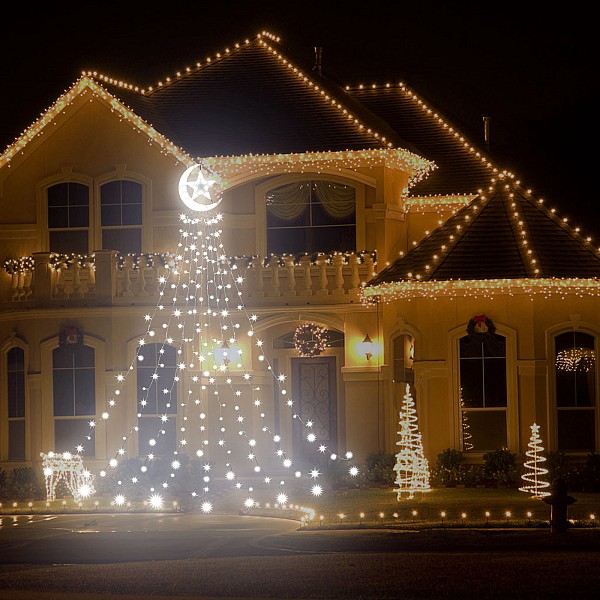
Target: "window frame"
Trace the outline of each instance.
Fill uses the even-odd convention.
[[[267,215],[266,196],[268,192],[282,186],[293,183],[320,181],[328,181],[355,188],[355,219],[356,223],[355,238],[356,248],[350,250],[356,252],[364,249],[366,243],[365,190],[366,186],[375,187],[375,182],[372,178],[356,173],[347,173],[343,171],[324,168],[318,172],[308,172],[275,176],[255,187],[256,244],[257,254],[262,257],[267,256]]]
[[[506,447],[513,452],[520,452],[519,403],[517,366],[517,335],[515,330],[504,325],[495,322],[496,329],[495,333],[504,337],[506,346],[506,407],[493,407],[470,410],[491,411],[506,410]],[[449,332],[448,341],[449,347],[447,356],[452,357],[452,374],[450,378],[450,396],[453,400],[453,419],[454,447],[462,451],[467,455],[479,460],[487,451],[464,451],[462,440],[462,410],[460,404],[461,399],[460,384],[460,339],[466,336],[467,322]]]
[[[90,254],[93,250],[94,242],[93,225],[95,221],[95,210],[93,198],[94,179],[79,173],[73,173],[71,168],[63,168],[61,173],[47,178],[40,182],[36,186],[36,192],[38,211],[38,235],[41,245],[40,251],[50,252],[54,250],[50,245],[50,231],[48,217],[48,190],[56,185],[73,183],[77,184],[84,185],[88,188],[88,213],[89,219],[87,228],[57,228],[52,231],[80,231],[87,230],[88,246],[85,252]]]
[[[125,165],[117,165],[116,170],[104,174],[94,179],[94,213],[96,217],[93,228],[94,248],[97,249],[103,248],[102,239],[103,228],[101,220],[101,189],[105,184],[117,181],[130,181],[141,185],[142,207],[142,222],[140,226],[108,226],[107,229],[114,230],[139,229],[141,232],[141,244],[140,253],[147,253],[152,251],[152,185],[151,180],[141,174],[130,171],[126,169]]]
[[[88,247],[86,251],[89,255],[97,250],[102,249],[102,237],[100,187],[106,183],[116,180],[128,180],[141,185],[142,199],[141,253],[149,253],[153,251],[153,224],[152,181],[143,175],[126,169],[126,165],[116,165],[115,170],[102,174],[95,178],[79,173],[74,172],[72,167],[63,167],[60,172],[41,181],[36,186],[37,222],[38,237],[41,246],[36,251],[50,252],[50,231],[48,225],[48,188],[61,183],[79,183],[88,187],[89,197]]]
[[[9,461],[19,463],[25,463],[30,462],[31,458],[30,447],[30,428],[31,424],[30,407],[29,378],[29,349],[28,345],[18,338],[13,336],[4,342],[0,349],[0,400],[0,461]],[[8,359],[8,353],[16,347],[24,352],[24,376],[25,412],[24,417],[10,420],[23,420],[25,429],[25,438],[24,459],[9,459],[9,410],[8,404],[9,400],[8,395],[8,367],[7,363]]]
[[[134,433],[129,436],[127,450],[131,456],[141,457],[147,456],[148,452],[141,452],[144,441],[140,439],[138,428],[140,419],[159,419],[162,413],[142,413],[139,406],[139,400],[137,395],[138,383],[138,363],[137,358],[140,334],[127,343],[127,354],[129,358],[129,364],[136,364],[128,378],[127,393],[128,400],[127,423],[127,430]],[[181,395],[184,389],[189,389],[189,377],[187,369],[179,373],[179,381],[175,383],[176,387],[176,412],[170,414],[170,418],[174,417],[176,438],[175,446],[178,451],[181,437],[181,427],[188,415],[187,406],[182,406],[183,401]],[[180,340],[173,340],[173,344],[163,344],[171,347],[176,351],[175,360],[176,366],[178,361],[177,349]],[[164,345],[158,341],[152,343],[158,346]],[[186,358],[181,358],[181,361],[187,362]],[[162,457],[162,453],[156,457]],[[166,457],[171,455],[166,453]]]
[[[548,379],[547,383],[548,391],[547,397],[548,407],[548,448],[555,451],[559,450],[558,439],[558,406],[556,372],[556,337],[566,333],[584,333],[593,337],[596,356],[595,367],[595,401],[594,406],[585,408],[587,410],[594,410],[595,416],[594,422],[595,428],[595,452],[600,451],[600,367],[598,357],[598,353],[600,349],[600,331],[590,323],[573,322],[558,325],[547,330],[546,334],[548,365]],[[581,450],[577,451],[565,451],[569,456],[582,457],[589,455],[590,450]]]
[[[98,213],[99,217],[100,239],[101,245],[103,249],[109,249],[123,253],[116,248],[104,248],[104,233],[112,231],[139,231],[140,241],[140,253],[142,252],[143,242],[143,223],[144,219],[143,210],[143,184],[130,179],[122,178],[120,179],[114,179],[105,182],[100,185],[98,189],[100,206]],[[141,200],[140,205],[140,224],[125,225],[121,224],[117,225],[105,225],[103,222],[102,210],[103,206],[102,201],[102,192],[104,187],[116,183],[121,183],[121,201],[118,205],[121,210],[121,222],[123,218],[122,212],[124,208],[122,183],[126,181],[139,185],[140,196]]]
[[[40,343],[42,373],[41,382],[42,407],[41,412],[41,423],[52,423],[52,427],[42,427],[41,444],[44,451],[62,451],[65,449],[55,448],[55,437],[54,424],[55,420],[77,419],[86,420],[91,420],[89,416],[75,417],[55,417],[54,412],[53,369],[53,350],[59,346],[59,336],[54,336]],[[89,460],[105,460],[107,443],[106,422],[98,417],[102,409],[102,399],[107,397],[106,390],[105,344],[103,340],[89,335],[83,334],[83,344],[94,349],[95,357],[95,394],[96,402],[94,418],[96,423],[94,457],[84,452],[83,457],[85,462],[87,454]]]

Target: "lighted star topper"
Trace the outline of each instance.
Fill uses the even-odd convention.
[[[216,207],[221,201],[221,196],[215,202],[211,195],[210,188],[216,184],[215,179],[207,179],[203,173],[201,165],[196,164],[190,167],[184,172],[179,181],[179,194],[182,201],[187,207],[194,211],[209,211]]]

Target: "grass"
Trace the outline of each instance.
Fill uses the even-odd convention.
[[[530,498],[527,494],[514,489],[444,488],[435,488],[425,494],[418,494],[412,501],[405,498],[399,501],[393,488],[383,489],[352,489],[317,498],[307,496],[300,493],[292,494],[294,505],[306,506],[314,510],[315,518],[310,527],[359,526],[366,527],[421,526],[533,526],[548,523],[550,516],[550,506],[540,500]],[[569,518],[581,526],[595,526],[595,521],[590,515],[600,514],[600,493],[572,493],[577,502],[569,508]],[[264,512],[264,503],[260,506]]]
[[[300,519],[314,510],[314,518],[309,528],[387,527],[512,526],[543,526],[549,522],[550,506],[515,489],[445,488],[435,488],[425,494],[418,494],[412,501],[404,498],[398,502],[396,492],[391,488],[360,488],[330,493],[318,498],[309,495],[305,489],[289,489],[290,504],[283,509],[275,505],[275,490],[254,490],[251,495],[260,506],[251,510],[252,514]],[[154,510],[140,502],[132,502],[130,506],[118,507],[113,505],[111,497],[99,497],[83,501],[81,508],[72,498],[48,503],[41,501],[9,502],[4,502],[0,507],[0,514],[81,514],[99,512],[150,512]],[[600,515],[600,493],[572,493],[577,502],[569,508],[569,518],[578,526],[596,526],[595,520],[590,515]],[[214,502],[216,513],[237,514],[243,507],[244,496],[233,491]],[[180,508],[168,500],[160,512],[176,511]],[[186,511],[199,508],[197,503],[186,506]]]

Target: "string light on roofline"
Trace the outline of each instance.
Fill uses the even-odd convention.
[[[400,281],[380,284],[361,288],[361,298],[363,303],[370,304],[377,301],[392,302],[397,300],[421,298],[439,299],[444,298],[482,298],[491,299],[503,295],[515,296],[520,295],[527,295],[531,298],[538,296],[546,298],[555,297],[565,298],[572,295],[579,297],[591,296],[600,297],[600,278],[534,278],[503,279],[424,281]]]
[[[93,97],[99,98],[109,105],[112,111],[116,112],[120,117],[137,129],[146,134],[151,142],[157,145],[164,154],[173,156],[178,162],[190,167],[195,161],[186,153],[161,134],[118,99],[112,95],[91,77],[84,75],[79,79],[47,110],[14,141],[4,152],[0,157],[0,167],[10,163],[15,156],[24,150],[28,143],[43,133],[45,128],[79,97],[91,92]]]

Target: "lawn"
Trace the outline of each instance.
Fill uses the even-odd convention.
[[[310,528],[386,527],[497,526],[542,526],[549,521],[550,507],[545,503],[515,489],[461,488],[435,488],[410,500],[405,498],[399,501],[393,488],[359,488],[329,493],[317,498],[300,488],[287,490],[290,503],[283,508],[275,503],[276,490],[254,489],[252,496],[259,506],[251,509],[252,514],[285,517],[299,520],[303,517],[314,516]],[[107,496],[84,500],[80,505],[71,498],[56,500],[48,504],[44,501],[24,502],[4,502],[0,507],[0,514],[61,513],[122,512],[154,511],[140,502],[118,507]],[[596,526],[595,516],[600,517],[600,494],[573,492],[577,502],[569,508],[569,517],[577,526]],[[213,501],[215,513],[236,514],[242,509],[248,493],[233,491]],[[159,512],[179,510],[182,505],[169,498]],[[184,511],[199,510],[200,503],[185,501]]]
[[[527,494],[514,489],[452,488],[435,488],[425,494],[418,494],[411,500],[404,498],[399,502],[395,491],[391,488],[355,489],[334,493],[317,498],[308,496],[298,491],[289,496],[294,506],[299,505],[314,510],[314,520],[311,527],[354,526],[372,527],[401,525],[420,526],[491,526],[542,525],[550,519],[550,506],[540,500],[533,499]],[[577,502],[569,508],[569,518],[581,526],[595,526],[595,516],[600,514],[600,493],[572,493]],[[264,511],[268,498],[261,503],[260,510]],[[255,494],[257,500],[261,495]]]

